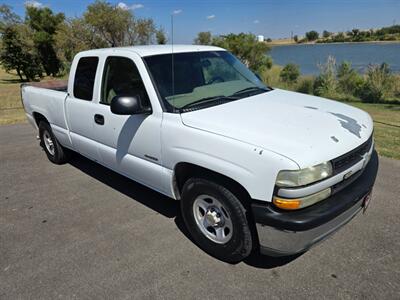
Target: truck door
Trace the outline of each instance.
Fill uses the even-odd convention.
[[[95,108],[95,114],[101,118],[102,122],[95,122],[94,127],[99,155],[103,164],[135,180],[153,188],[161,191],[162,182],[161,151],[160,130],[162,118],[162,114],[154,114],[116,115],[111,112],[110,107],[111,100],[117,95],[134,96],[140,100],[143,106],[147,106],[151,107],[150,100],[141,76],[134,60],[140,60],[139,57],[108,56],[105,60],[103,70],[100,91],[100,98]]]
[[[74,149],[83,155],[97,161],[98,159],[98,153],[95,141],[93,141],[94,137],[94,119],[95,117],[94,108],[97,104],[93,102],[93,94],[97,69],[98,68],[99,58],[94,56],[89,57],[81,57],[78,61],[75,70],[74,80],[72,87],[69,91],[70,94],[66,102],[66,117],[70,131],[70,136]]]

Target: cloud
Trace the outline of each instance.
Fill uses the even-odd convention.
[[[255,24],[259,24],[261,22],[258,20],[254,20],[253,23]]]
[[[26,7],[31,7],[40,8],[44,6],[43,4],[37,1],[33,0],[27,0],[29,1],[25,1],[25,3],[24,3]]]
[[[210,15],[206,17],[208,20],[214,19],[215,17],[215,15]]]
[[[143,4],[137,4],[127,5],[127,4],[123,2],[119,2],[117,5],[117,7],[123,10],[133,10],[141,8],[145,7],[144,6]]]
[[[181,9],[176,9],[178,10],[174,10],[172,14],[175,15],[182,13],[184,11]]]

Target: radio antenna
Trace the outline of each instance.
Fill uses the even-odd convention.
[[[171,67],[172,85],[172,96],[173,98],[175,94],[174,73],[174,18],[175,10],[171,15]]]

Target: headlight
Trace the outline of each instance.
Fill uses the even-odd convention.
[[[303,186],[326,178],[332,175],[332,166],[330,162],[325,162],[318,165],[311,167],[299,170],[290,171],[288,170],[280,171],[277,177],[276,185],[280,187],[294,187]]]

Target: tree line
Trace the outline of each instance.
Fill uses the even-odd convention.
[[[82,17],[66,18],[63,13],[54,13],[49,7],[42,7],[26,6],[25,18],[23,19],[13,12],[11,7],[6,5],[0,5],[0,35],[1,39],[0,52],[0,62],[7,72],[15,69],[20,79],[29,81],[41,78],[45,75],[50,76],[58,76],[68,71],[71,62],[75,54],[81,51],[90,49],[112,47],[138,45],[155,43],[164,44],[168,41],[163,28],[157,27],[152,18],[136,18],[131,11],[111,4],[103,0],[98,0],[88,6]]]
[[[343,42],[356,42],[379,41],[393,41],[400,40],[400,25],[392,25],[394,26],[384,27],[379,29],[375,29],[363,30],[355,28],[351,30],[345,32],[341,32],[335,33],[324,30],[321,35],[317,31],[313,30],[306,32],[304,38],[299,38],[296,34],[294,37],[295,42],[299,43],[310,42],[324,43]]]

